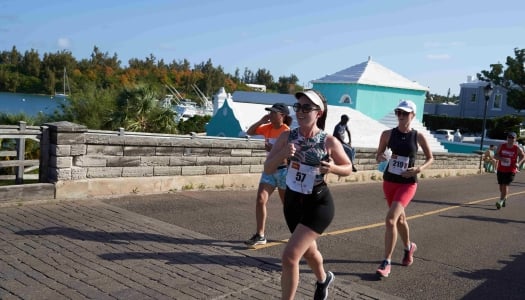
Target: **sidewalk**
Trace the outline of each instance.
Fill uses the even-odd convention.
[[[280,258],[263,257],[236,244],[216,240],[204,235],[103,203],[96,200],[37,203],[0,207],[0,299],[210,299],[280,299]],[[330,290],[329,299],[398,299],[364,286],[340,280],[336,279]],[[315,279],[312,274],[303,272],[296,299],[313,299]]]

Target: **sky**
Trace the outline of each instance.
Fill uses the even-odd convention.
[[[144,60],[152,55],[166,63],[187,59],[193,66],[210,60],[216,68],[220,64],[226,73],[234,74],[237,68],[242,76],[245,67],[254,72],[264,68],[273,75],[276,82],[280,76],[296,75],[301,85],[311,87],[311,81],[364,62],[369,58],[406,78],[429,88],[430,93],[441,95],[459,95],[460,84],[467,81],[468,76],[490,69],[490,64],[505,63],[507,56],[514,57],[514,48],[525,49],[525,0],[478,1],[468,0],[398,0],[394,1],[352,0],[299,1],[291,0],[240,1],[236,0],[128,0],[124,1],[98,0],[83,1],[67,0],[0,0],[0,51],[10,51],[14,45],[21,54],[34,48],[40,55],[67,50],[78,60],[90,58],[95,47],[112,57],[115,53],[125,67],[131,58]]]

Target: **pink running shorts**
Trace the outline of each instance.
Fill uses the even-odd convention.
[[[397,183],[385,181],[383,183],[383,189],[385,197],[387,201],[388,207],[392,207],[391,206],[393,202],[399,202],[402,206],[406,208],[410,202],[414,197],[417,189],[417,183]]]

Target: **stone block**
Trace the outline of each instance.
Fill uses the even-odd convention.
[[[65,181],[70,180],[72,179],[71,172],[72,171],[71,168],[53,168],[49,171],[53,173],[53,177],[54,177],[56,181]]]
[[[71,170],[71,180],[81,180],[86,179],[87,175],[87,169],[79,167],[72,167]]]
[[[84,155],[86,154],[87,146],[84,144],[79,144],[75,145],[71,145],[70,155],[73,156]]]
[[[242,165],[251,165],[264,163],[265,159],[266,158],[256,157],[242,157],[241,162]]]
[[[231,155],[232,157],[247,156],[252,156],[252,150],[250,149],[232,149],[231,151]]]
[[[208,156],[210,148],[208,148],[186,147],[184,150],[184,156],[192,156],[196,155],[203,156]]]
[[[56,156],[60,157],[65,156],[71,156],[71,151],[72,145],[51,145],[50,150],[50,154]]]
[[[264,170],[264,165],[251,165],[249,169],[250,170],[249,173],[262,173]]]
[[[242,158],[240,157],[231,157],[227,156],[225,157],[221,157],[220,160],[220,164],[223,165],[241,165],[242,161]]]
[[[103,155],[120,156],[124,155],[124,153],[123,146],[109,145],[87,145],[86,154],[87,155]]]
[[[250,165],[233,165],[229,167],[230,169],[230,174],[235,174],[250,173]]]
[[[73,164],[74,166],[83,167],[106,167],[107,165],[107,160],[105,156],[75,156],[73,160]]]
[[[140,158],[140,166],[169,166],[170,164],[170,157],[166,156],[143,156],[141,157]]]
[[[122,170],[122,177],[149,177],[153,176],[153,167],[123,167]]]
[[[184,176],[202,175],[206,175],[206,171],[207,167],[205,166],[183,166],[181,171],[181,175]]]
[[[68,168],[72,167],[73,163],[73,158],[69,156],[63,157],[51,156],[50,159],[50,167],[63,168]]]
[[[197,157],[196,164],[196,165],[201,166],[215,165],[219,165],[220,163],[220,157],[211,157],[206,156],[202,157]]]
[[[86,173],[87,178],[117,178],[122,176],[122,168],[118,167],[90,167],[88,168],[87,169],[87,175]]]
[[[124,155],[127,156],[155,156],[155,152],[156,148],[151,146],[147,146],[143,147],[139,146],[125,146],[124,149]]]
[[[156,147],[155,154],[158,156],[178,156],[176,155],[182,156],[184,152],[184,148],[182,147]]]
[[[156,176],[178,176],[182,174],[182,167],[178,166],[173,167],[165,166],[154,166],[153,171],[153,175]]]
[[[206,170],[206,174],[208,175],[223,174],[229,174],[229,166],[220,166],[214,165],[216,166],[207,166]]]
[[[171,156],[170,159],[170,166],[191,166],[196,165],[197,158],[195,157],[182,156],[182,157],[176,157]]]
[[[107,156],[107,160],[106,162],[108,167],[136,167],[140,166],[141,162],[141,157],[137,156]]]

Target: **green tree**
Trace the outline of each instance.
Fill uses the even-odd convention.
[[[478,79],[485,81],[489,81],[499,86],[504,87],[507,91],[507,104],[511,107],[515,108],[518,112],[525,109],[525,49],[514,48],[514,53],[515,57],[508,56],[506,60],[506,68],[500,63],[490,65],[490,70],[484,70],[477,74]]]
[[[177,133],[177,125],[175,121],[176,113],[169,108],[164,108],[159,105],[158,94],[150,86],[144,85],[139,85],[134,87],[125,89],[117,96],[117,106],[110,116],[108,123],[113,128],[123,127],[126,131],[145,132],[172,133]]]
[[[195,115],[187,120],[179,122],[178,127],[179,133],[184,134],[188,134],[192,132],[200,133],[205,132],[206,132],[206,127],[205,129],[206,124],[210,121],[211,117],[212,116],[205,116]]]

